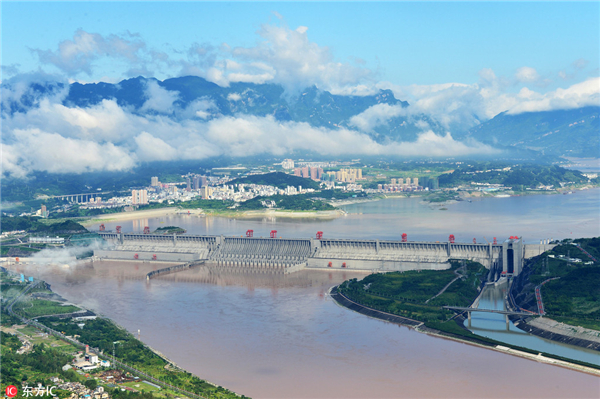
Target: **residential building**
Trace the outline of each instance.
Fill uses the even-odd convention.
[[[294,169],[294,161],[291,159],[285,159],[282,163],[282,168],[285,169]]]
[[[133,205],[137,205],[148,204],[147,190],[132,190],[132,203]]]

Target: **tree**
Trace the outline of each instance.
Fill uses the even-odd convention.
[[[86,387],[92,390],[95,390],[97,386],[97,381],[94,379],[89,379],[85,381],[84,384]]]

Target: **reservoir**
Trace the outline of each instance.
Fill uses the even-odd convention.
[[[448,241],[449,234],[454,234],[457,242],[472,242],[474,237],[479,242],[485,242],[484,237],[491,242],[494,236],[500,241],[514,235],[521,237],[528,243],[538,243],[542,239],[560,239],[578,237],[600,236],[600,188],[580,191],[567,195],[536,195],[502,198],[473,198],[472,202],[464,201],[441,205],[425,204],[420,197],[404,198],[394,198],[342,206],[347,215],[333,219],[262,217],[250,218],[199,217],[194,215],[179,215],[157,218],[104,223],[108,231],[121,224],[124,232],[142,232],[145,226],[149,226],[152,231],[161,226],[174,225],[184,228],[191,234],[223,235],[238,236],[245,234],[246,230],[253,229],[255,237],[269,237],[270,230],[277,230],[277,235],[282,237],[305,238],[314,237],[317,231],[324,231],[324,238],[343,238],[399,240],[402,233],[408,234],[408,241]],[[90,228],[97,229],[98,223]]]
[[[361,278],[364,274],[341,271],[306,271],[284,276],[224,274],[208,266],[145,281],[145,273],[165,265],[128,262],[96,262],[84,265],[40,268],[30,271],[32,275],[46,279],[59,294],[113,319],[133,333],[141,332],[141,339],[185,369],[214,383],[255,398],[374,398],[406,397],[521,398],[599,398],[600,378],[594,376],[416,332],[410,329],[360,315],[337,305],[326,293],[330,287],[350,278]],[[510,235],[524,236],[525,241],[534,243],[546,238],[587,237],[600,235],[599,190],[587,190],[568,195],[547,195],[476,200],[437,206],[426,205],[418,198],[392,199],[345,206],[348,215],[332,220],[264,218],[234,219],[180,215],[156,219],[104,223],[109,230],[120,224],[124,231],[140,231],[148,224],[152,230],[169,224],[179,226],[194,234],[242,235],[248,229],[254,229],[255,236],[268,236],[270,229],[285,237],[313,237],[316,231],[324,231],[326,237],[398,239],[401,233],[407,233],[410,240],[446,241],[449,234],[454,234],[458,241],[503,239]]]

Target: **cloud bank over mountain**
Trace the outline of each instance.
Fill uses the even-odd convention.
[[[75,173],[106,170],[110,171],[127,170],[143,161],[198,160],[221,155],[239,157],[263,154],[282,156],[295,151],[312,151],[318,154],[335,156],[351,154],[412,156],[456,156],[476,154],[492,154],[496,151],[488,146],[477,143],[467,144],[455,141],[450,134],[440,136],[429,130],[422,131],[416,141],[381,144],[362,132],[353,129],[316,127],[304,122],[276,120],[272,115],[260,116],[243,114],[228,116],[218,116],[205,121],[201,114],[212,108],[209,100],[194,101],[186,109],[179,109],[175,102],[176,94],[150,84],[147,89],[149,97],[141,108],[154,113],[138,113],[118,105],[115,100],[104,100],[90,107],[71,107],[63,105],[61,97],[41,98],[36,105],[25,112],[3,113],[3,174],[23,178],[37,169],[58,173]]]
[[[18,74],[3,83],[2,108],[2,173],[6,176],[24,177],[37,170],[63,173],[108,170],[127,170],[143,161],[186,159],[202,159],[219,155],[246,156],[266,153],[281,156],[296,151],[312,151],[318,154],[335,156],[349,154],[447,157],[498,153],[494,148],[475,141],[458,142],[453,137],[505,111],[512,114],[600,105],[600,79],[596,75],[574,83],[573,79],[586,67],[586,60],[577,60],[553,77],[525,65],[515,70],[513,76],[497,76],[492,69],[480,70],[478,83],[450,83],[402,86],[379,81],[377,72],[365,67],[359,58],[340,62],[330,48],[309,40],[309,28],[300,26],[293,29],[282,23],[261,25],[254,46],[234,47],[227,44],[195,43],[188,48],[169,53],[155,49],[139,35],[132,33],[104,35],[79,29],[69,38],[58,43],[56,49],[32,49],[42,68],[36,73]],[[116,82],[121,78],[142,75],[199,76],[222,87],[231,87],[237,83],[274,84],[282,86],[287,101],[295,101],[306,88],[316,87],[315,107],[326,107],[318,99],[322,93],[345,96],[374,96],[382,89],[390,89],[398,100],[407,100],[408,104],[380,102],[349,118],[347,123],[327,126],[279,117],[273,114],[256,115],[240,112],[224,115],[213,98],[199,98],[182,106],[182,92],[167,89],[151,79],[143,89],[144,103],[138,110],[122,105],[110,96],[90,106],[65,105],[69,82],[84,81],[108,63],[121,74],[105,80]],[[397,129],[409,123],[416,132],[410,140],[378,140],[378,135],[394,122]],[[230,92],[225,99],[230,105],[250,100],[246,93]],[[549,81],[558,79],[565,82],[565,88],[545,91]],[[4,71],[15,73],[14,68],[7,66]],[[54,71],[55,75],[46,74],[45,69]]]

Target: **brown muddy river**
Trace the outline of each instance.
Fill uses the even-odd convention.
[[[361,274],[342,272],[306,271],[287,276],[243,275],[222,275],[205,267],[158,278],[147,284],[142,275],[158,266],[131,262],[98,262],[76,268],[31,269],[23,270],[48,280],[56,292],[113,319],[135,334],[140,330],[142,340],[163,353],[182,367],[210,381],[255,398],[599,398],[600,378],[574,371],[418,333],[410,329],[360,315],[339,306],[326,294],[329,287]]]

